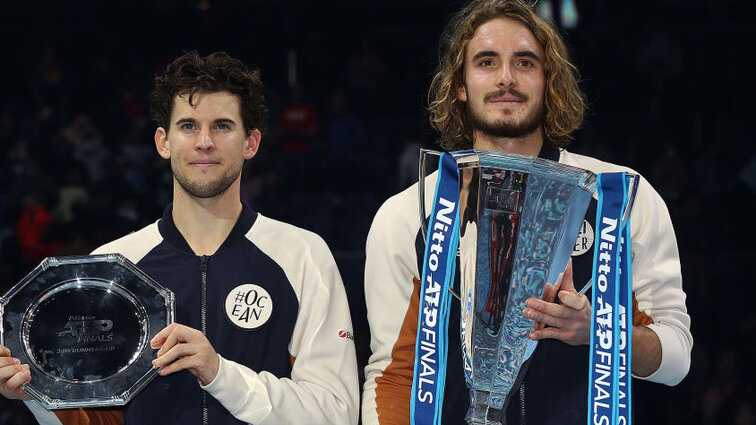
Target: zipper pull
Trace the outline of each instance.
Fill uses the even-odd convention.
[[[207,272],[207,264],[209,256],[204,255],[200,257],[201,261],[200,267],[200,271],[204,273],[205,272]]]

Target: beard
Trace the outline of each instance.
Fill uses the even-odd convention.
[[[506,118],[488,120],[481,114],[471,108],[469,102],[465,104],[465,117],[473,130],[489,137],[494,138],[520,138],[531,134],[540,128],[543,124],[546,112],[544,102],[537,103],[524,119],[517,121]],[[506,94],[508,90],[501,90],[501,91],[489,93],[484,97],[484,103],[492,98],[502,96]],[[509,93],[525,101],[528,101],[528,96],[514,89],[508,89]]]
[[[194,181],[180,171],[173,170],[174,179],[178,182],[182,189],[194,198],[211,198],[216,197],[224,193],[234,183],[241,173],[241,169],[236,170],[230,169],[217,179],[208,181]]]

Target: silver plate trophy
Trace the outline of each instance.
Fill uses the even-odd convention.
[[[31,380],[23,389],[48,409],[96,406],[124,405],[158,373],[151,363],[156,351],[150,348],[149,341],[163,328],[174,321],[174,294],[156,282],[119,254],[47,258],[0,299],[0,343],[10,349],[13,356],[30,365]]]
[[[458,165],[460,193],[459,208],[460,225],[459,262],[462,347],[466,365],[467,385],[471,393],[471,405],[466,417],[467,422],[473,424],[499,424],[505,421],[503,412],[523,363],[536,346],[528,337],[535,324],[523,315],[526,300],[532,297],[552,301],[558,290],[555,286],[559,275],[565,270],[596,184],[596,175],[589,171],[538,158],[476,150],[451,153]],[[426,218],[425,179],[435,179],[429,175],[428,164],[438,161],[439,152],[422,149],[420,165],[420,214]]]

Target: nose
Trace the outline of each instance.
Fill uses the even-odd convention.
[[[500,89],[501,88],[507,89],[515,85],[515,79],[513,75],[509,66],[505,65],[506,66],[502,66],[501,73],[498,78],[497,85]]]
[[[204,129],[199,132],[198,138],[195,144],[195,148],[199,150],[206,151],[210,150],[214,148],[214,144],[211,133],[208,129]]]

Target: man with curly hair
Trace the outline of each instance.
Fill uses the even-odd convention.
[[[162,75],[156,76],[151,109],[158,127],[154,137],[158,154],[170,162],[174,177],[173,203],[167,206],[161,220],[97,249],[94,253],[121,253],[156,280],[173,291],[176,297],[176,322],[159,332],[149,344],[158,352],[153,364],[160,374],[122,409],[80,409],[47,411],[26,395],[21,386],[31,379],[28,365],[23,365],[0,345],[0,393],[9,398],[23,398],[41,424],[279,424],[283,423],[352,424],[357,422],[358,385],[356,359],[346,294],[336,264],[325,242],[318,235],[260,215],[240,200],[240,180],[243,163],[257,154],[267,113],[259,72],[249,70],[243,63],[221,52],[202,57],[191,51],[173,61]]]
[[[441,134],[440,144],[449,151],[473,148],[545,158],[596,172],[631,171],[624,167],[568,152],[565,148],[582,121],[586,104],[578,85],[577,70],[569,60],[566,47],[557,30],[533,11],[532,7],[515,0],[473,0],[452,17],[442,37],[439,64],[430,89],[430,122]],[[363,394],[363,424],[410,424],[410,405],[418,318],[421,264],[424,246],[418,209],[417,184],[387,200],[375,216],[366,245],[365,293],[372,341]],[[506,424],[585,424],[587,419],[590,300],[577,291],[591,278],[596,200],[591,204],[556,301],[528,300],[524,316],[546,326],[535,328],[529,337],[539,344],[524,367],[500,419]],[[641,180],[631,218],[633,263],[632,272],[635,310],[633,316],[632,374],[638,378],[674,386],[683,379],[689,368],[692,343],[674,232],[666,206],[647,180]],[[441,419],[444,424],[462,424],[469,404],[459,338],[459,302],[451,302],[445,396]],[[435,174],[424,181],[427,193],[433,193]],[[426,199],[426,212],[430,212],[430,199]]]

